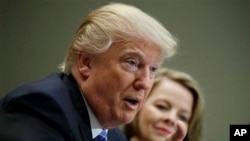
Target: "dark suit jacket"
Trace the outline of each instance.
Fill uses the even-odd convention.
[[[62,73],[54,73],[42,80],[29,84],[20,87],[11,92],[1,100],[0,105],[0,141],[92,141],[91,127],[87,109],[78,87],[72,75],[66,75]],[[108,136],[109,141],[125,141],[127,140],[118,128],[110,130],[109,129]]]

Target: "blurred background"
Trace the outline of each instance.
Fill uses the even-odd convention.
[[[229,141],[229,124],[250,124],[250,59],[249,55],[250,51],[250,0],[113,0],[116,2],[122,2],[134,5],[156,18],[173,34],[179,39],[179,51],[177,55],[163,64],[166,66],[183,71],[192,75],[200,84],[204,93],[206,102],[205,137],[207,141]],[[92,10],[103,4],[107,4],[111,0],[0,0],[0,98],[16,87],[21,85],[41,78],[54,71],[58,71],[57,67],[62,61],[67,48],[77,28],[87,14]]]

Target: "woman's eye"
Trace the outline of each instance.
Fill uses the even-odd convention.
[[[184,122],[188,122],[189,119],[185,116],[184,115],[180,115],[179,118],[180,120]]]
[[[157,106],[156,104],[157,109],[162,110],[167,110],[167,106],[158,104]]]

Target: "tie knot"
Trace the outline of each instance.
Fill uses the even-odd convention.
[[[107,134],[105,130],[102,130],[102,131],[99,135],[95,137],[94,141],[107,141]]]

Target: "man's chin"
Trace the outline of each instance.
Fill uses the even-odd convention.
[[[134,119],[136,114],[132,114],[134,115],[131,115],[125,118],[127,119],[124,120],[125,124],[131,123]]]

